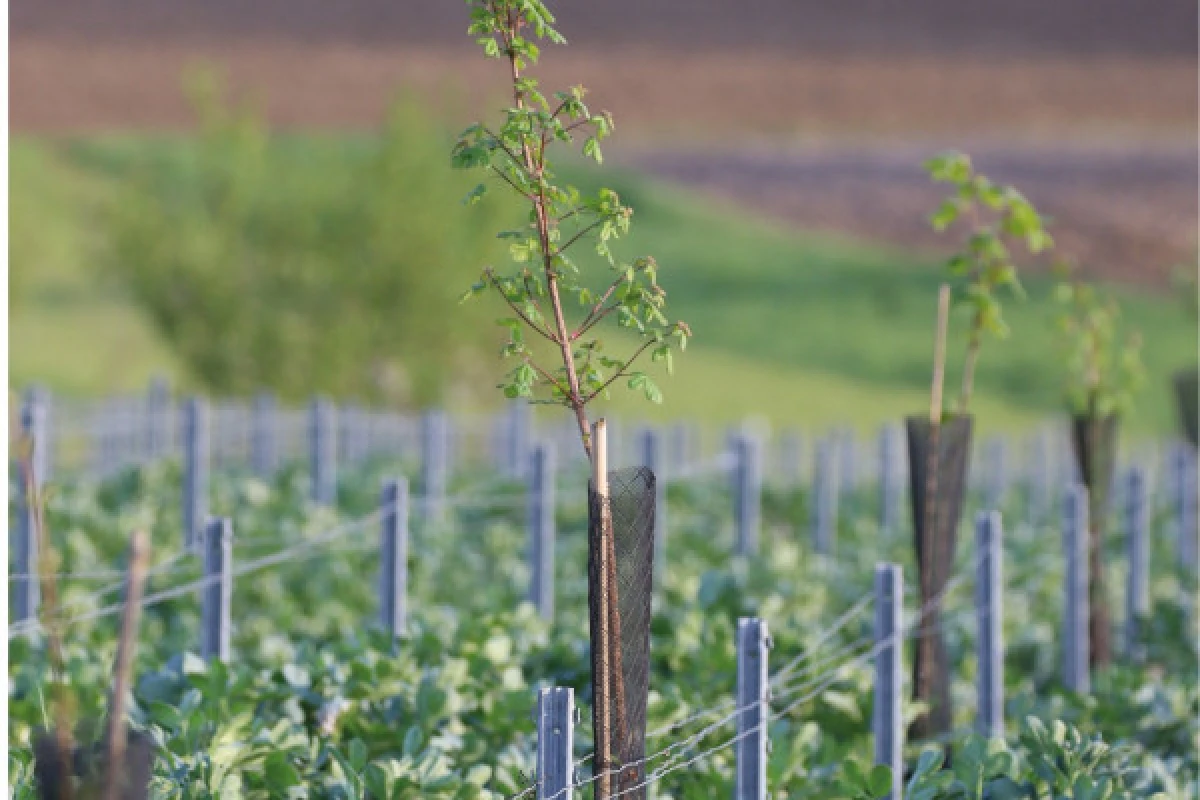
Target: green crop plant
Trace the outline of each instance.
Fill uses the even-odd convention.
[[[511,83],[512,105],[504,109],[497,125],[479,122],[464,129],[452,152],[455,167],[482,170],[519,197],[529,210],[525,225],[498,233],[508,243],[513,269],[504,272],[489,265],[462,299],[493,289],[513,315],[497,320],[510,334],[501,354],[517,362],[500,385],[506,396],[565,406],[573,412],[589,458],[592,451],[586,406],[621,378],[653,402],[661,402],[661,392],[651,379],[634,365],[647,350],[670,370],[673,347],[683,350],[692,332],[684,322],[668,322],[665,312],[666,294],[657,279],[658,265],[651,256],[622,261],[612,252],[612,243],[629,232],[633,212],[612,189],[602,188],[587,197],[575,186],[558,182],[549,154],[554,145],[570,145],[582,138],[582,155],[602,163],[601,141],[613,131],[613,119],[607,112],[593,113],[585,103],[586,90],[580,85],[547,97],[525,70],[539,61],[539,41],[566,44],[542,0],[470,0],[470,30],[486,56],[506,62]],[[640,340],[629,356],[610,357],[595,330],[608,318]],[[573,249],[588,243],[613,272],[606,286],[596,286],[584,275]],[[468,203],[477,202],[488,189],[482,182],[465,197]],[[574,322],[568,322],[568,300],[579,309]]]
[[[1004,288],[1021,299],[1024,295],[1010,243],[1021,243],[1030,254],[1038,254],[1053,246],[1053,240],[1045,228],[1043,217],[1023,195],[1012,186],[1000,185],[976,171],[968,155],[954,152],[938,156],[926,162],[925,169],[935,182],[948,184],[952,190],[929,219],[935,231],[944,232],[960,220],[965,223],[966,233],[962,245],[947,259],[946,268],[957,288],[960,304],[969,308],[971,314],[958,408],[958,413],[966,413],[972,396],[976,367],[985,334],[1004,339],[1009,333],[999,295]]]

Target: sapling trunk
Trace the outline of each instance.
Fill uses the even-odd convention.
[[[127,729],[125,718],[126,694],[130,683],[137,643],[137,634],[150,544],[144,532],[135,531],[131,539],[126,595],[120,638],[114,666],[114,680],[109,703],[106,743],[107,749],[103,770],[104,779],[103,800],[116,800],[124,794],[123,783],[128,781],[125,768]]]
[[[52,680],[52,702],[54,722],[53,741],[58,753],[68,754],[74,751],[72,730],[74,723],[74,709],[66,675],[57,587],[58,555],[50,548],[45,529],[44,501],[35,472],[34,449],[38,443],[27,437],[24,442],[24,451],[20,460],[26,503],[31,512],[32,532],[39,557],[39,571],[38,580],[42,598],[40,620],[46,635],[46,642]],[[59,787],[62,800],[71,800],[74,794],[71,780],[64,780]]]
[[[965,358],[961,392],[958,412],[966,415],[973,392],[973,380],[980,349],[982,336],[982,315],[977,312],[973,319],[967,351]]]
[[[553,253],[550,238],[550,224],[546,206],[545,191],[541,181],[544,170],[544,149],[543,160],[536,159],[527,137],[522,137],[522,153],[528,173],[539,181],[538,191],[527,196],[533,206],[542,260],[542,267],[552,308],[560,353],[567,374],[568,390],[567,402],[575,415],[585,454],[591,461],[593,454],[590,439],[590,427],[575,367],[571,339],[563,311],[556,272],[553,263]],[[516,51],[509,47],[509,59],[515,107],[524,110],[524,97],[519,87],[520,71]],[[514,21],[514,31],[519,23]]]

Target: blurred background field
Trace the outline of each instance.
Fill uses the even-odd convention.
[[[1150,377],[1133,422],[1139,430],[1165,432],[1175,425],[1167,376],[1196,360],[1196,326],[1169,277],[1178,266],[1194,272],[1196,248],[1196,9],[1193,3],[1165,0],[1151,12],[1114,0],[959,4],[926,0],[910,3],[580,4],[559,9],[571,47],[546,51],[541,72],[549,86],[584,83],[618,123],[603,175],[575,163],[567,169],[583,185],[611,184],[636,210],[635,233],[620,252],[656,255],[672,309],[697,332],[658,408],[616,393],[616,407],[639,415],[727,420],[756,413],[781,422],[873,424],[925,406],[940,248],[924,221],[939,195],[920,175],[920,161],[944,149],[964,149],[995,179],[1015,183],[1052,217],[1058,242],[1088,273],[1113,284],[1130,324],[1142,330]],[[163,5],[145,0],[67,0],[12,8],[12,73],[10,385],[39,381],[74,396],[137,388],[161,371],[186,388],[245,394],[264,382],[295,398],[317,390],[399,404],[495,404],[495,306],[461,307],[454,300],[483,264],[502,256],[491,239],[513,208],[463,209],[457,202],[469,184],[449,169],[450,134],[502,103],[498,74],[465,39],[466,6],[442,2],[227,2]],[[1013,338],[984,350],[977,412],[987,426],[1020,428],[1060,408],[1047,279],[1030,276],[1028,301],[1012,307]],[[231,99],[196,102],[185,88],[202,74],[218,75]]]

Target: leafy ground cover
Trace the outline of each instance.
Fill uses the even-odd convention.
[[[664,188],[635,174],[614,175],[614,187],[636,210],[638,226],[628,245],[630,252],[654,252],[673,307],[699,335],[679,366],[679,385],[665,414],[729,420],[753,411],[782,422],[795,419],[797,398],[806,397],[804,415],[814,423],[873,424],[923,406],[931,333],[927,328],[940,270],[922,258],[841,239],[792,232]],[[105,267],[111,241],[108,212],[124,183],[156,144],[145,138],[120,137],[68,143],[18,140],[12,153],[14,198],[12,339],[12,384],[42,379],[55,388],[80,394],[143,386],[151,373],[164,370],[187,382],[190,374]],[[1060,378],[1050,336],[1053,319],[1047,284],[1031,282],[1031,301],[1012,310],[1013,340],[991,351],[981,366],[979,415],[988,424],[1003,428],[1026,427],[1037,413],[1057,409]],[[1166,430],[1175,423],[1165,376],[1197,358],[1194,329],[1168,296],[1129,290],[1118,291],[1128,322],[1143,332],[1150,379],[1131,425],[1142,430]],[[281,144],[338,174],[355,150],[353,137],[296,136]],[[185,155],[197,145],[182,137],[157,144]],[[577,182],[588,187],[595,180],[584,171]],[[501,336],[481,330],[475,342]]]
[[[480,473],[457,475],[450,491],[461,498],[444,528],[415,525],[410,560],[411,623],[406,637],[394,642],[374,626],[377,525],[370,519],[380,478],[401,466],[377,464],[344,476],[337,511],[314,508],[306,499],[306,474],[291,468],[270,484],[233,471],[214,476],[213,511],[235,520],[235,564],[294,548],[278,563],[239,577],[234,589],[234,655],[229,665],[206,664],[193,654],[198,631],[198,600],[193,592],[154,604],[145,610],[131,718],[153,736],[163,752],[155,774],[156,797],[508,797],[529,787],[535,749],[530,711],[537,685],[574,686],[581,706],[588,707],[585,551],[581,475],[560,477],[557,619],[549,626],[523,600],[527,581],[521,488]],[[912,576],[911,547],[905,538],[880,536],[873,486],[843,502],[834,557],[819,558],[808,548],[808,492],[774,487],[765,496],[762,556],[734,559],[726,479],[712,476],[671,486],[666,568],[655,600],[648,746],[659,798],[728,796],[732,780],[730,701],[735,673],[734,630],[738,616],[759,615],[771,626],[774,691],[769,775],[772,791],[800,798],[876,797],[879,781],[871,771],[870,584],[873,563],[895,559]],[[972,546],[961,547],[960,581],[947,596],[945,626],[956,675],[954,765],[942,769],[928,742],[909,745],[910,798],[1188,797],[1199,781],[1195,645],[1181,603],[1196,587],[1177,570],[1164,514],[1154,516],[1151,614],[1144,637],[1145,660],[1096,675],[1091,696],[1065,692],[1058,679],[1062,566],[1056,524],[1028,522],[1022,497],[1015,492],[1006,512],[1006,708],[1011,737],[1006,744],[969,738],[974,706]],[[149,530],[156,549],[151,594],[199,577],[192,559],[179,559],[178,467],[161,464],[125,473],[100,485],[62,485],[51,494],[48,522],[68,573],[118,565],[131,529]],[[47,670],[36,636],[10,641],[9,766],[17,797],[32,797],[29,737],[50,718]],[[79,622],[67,636],[67,673],[82,719],[98,720],[105,704],[116,622],[109,616]],[[73,616],[85,616],[117,598],[94,596],[95,584],[68,582],[65,597]],[[1110,536],[1112,585],[1121,587],[1121,536]],[[366,516],[366,522],[309,548],[325,531]],[[578,728],[577,757],[590,753],[587,721]]]

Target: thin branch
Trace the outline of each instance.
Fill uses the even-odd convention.
[[[563,99],[550,115],[551,120],[558,117],[559,113],[564,109],[567,101]]]
[[[488,128],[485,125],[482,129],[485,133],[492,137],[496,144],[500,146],[513,162],[519,165],[520,161],[518,155],[508,148],[501,138],[494,133]]]
[[[616,303],[602,310],[599,314],[582,325],[572,337],[572,342],[581,337],[613,311],[621,307],[621,303]]]
[[[620,275],[608,288],[600,299],[594,304],[581,324],[579,330],[570,338],[573,340],[577,339],[581,335],[616,306],[610,307],[597,317],[595,316],[600,310],[603,305],[611,296],[615,290],[625,279],[625,275]]]
[[[628,375],[627,371],[633,364],[643,353],[647,348],[656,343],[655,339],[647,339],[638,349],[628,361],[618,371],[587,397],[584,401],[585,405],[608,388],[613,383],[621,377]]]
[[[531,367],[543,377],[543,379],[555,386],[564,396],[569,397],[569,391],[555,378],[547,371],[534,362],[527,354],[524,358],[524,362]]]
[[[490,169],[512,187],[518,194],[527,199],[532,199],[532,195],[518,187],[512,180],[494,165],[489,165]]]
[[[489,272],[488,277],[492,285],[509,306],[531,329],[545,338],[555,344],[560,344],[558,338],[535,323],[519,308],[515,304],[508,296],[502,288],[494,274]]]
[[[564,128],[564,132],[568,133],[591,122],[591,118],[584,117],[569,125]]]
[[[590,209],[586,206],[581,205],[573,208],[557,219],[556,224],[560,225],[564,222],[577,214]]]
[[[561,255],[581,238],[592,230],[601,225],[605,220],[599,219],[581,229],[564,244],[556,249],[553,254],[553,258]]]

